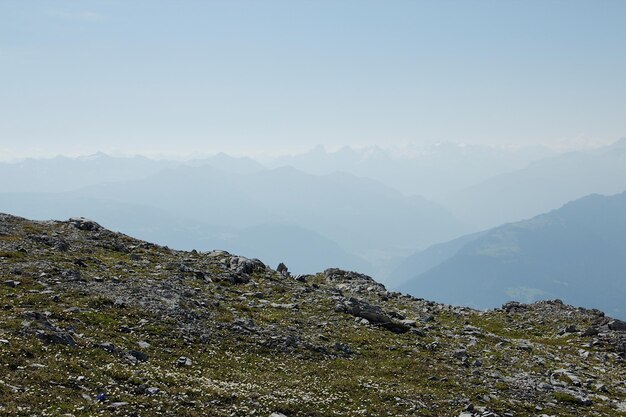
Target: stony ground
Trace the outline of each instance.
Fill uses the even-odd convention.
[[[130,416],[426,416],[626,416],[626,324],[606,317],[598,311],[567,306],[557,300],[527,305],[511,303],[488,313],[444,305],[392,292],[365,275],[332,269],[316,275],[292,277],[281,267],[279,273],[261,263],[219,251],[205,253],[176,251],[105,230],[96,223],[82,219],[59,222],[36,222],[0,214],[0,415],[49,416],[125,415]]]

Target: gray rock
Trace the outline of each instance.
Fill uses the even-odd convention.
[[[626,322],[619,320],[615,319],[617,320],[613,320],[610,322],[608,324],[609,329],[615,331],[626,331]]]
[[[564,330],[564,333],[573,333],[578,332],[577,326],[572,324],[572,325],[567,326]]]
[[[70,224],[81,230],[92,231],[97,231],[103,228],[96,222],[92,220],[82,217],[74,217],[69,219]]]
[[[149,357],[146,353],[140,351],[134,350],[130,350],[129,349],[128,354],[133,357],[138,361],[140,362],[144,362],[148,361]]]
[[[594,336],[599,334],[599,330],[598,327],[594,326],[590,326],[581,334],[584,336]]]
[[[99,347],[104,350],[110,353],[117,353],[121,350],[112,343],[108,342],[104,342],[104,343],[99,344]]]
[[[21,282],[20,281],[10,280],[5,280],[4,283],[7,286],[13,288],[15,288],[21,284]]]
[[[372,305],[364,301],[354,298],[350,298],[337,305],[334,311],[343,312],[358,317],[366,319],[371,323],[376,324],[393,332],[398,333],[405,333],[409,331],[410,327],[398,321],[394,320],[389,316],[378,306]]]
[[[285,277],[291,276],[290,275],[290,274],[287,267],[284,263],[280,262],[276,269],[276,271],[280,274]]]
[[[285,304],[277,303],[272,303],[271,302],[270,307],[274,308],[283,309],[296,309],[298,308],[298,304],[296,303],[283,303]]]
[[[176,362],[176,365],[180,367],[188,367],[192,366],[192,361],[190,358],[182,356],[183,357],[179,357]]]

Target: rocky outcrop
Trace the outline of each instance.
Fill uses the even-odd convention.
[[[77,219],[61,222],[34,222],[0,213],[0,415],[146,415],[198,415],[323,416],[385,415],[404,416],[436,415],[455,416],[580,415],[615,416],[626,411],[626,333],[624,324],[596,310],[572,307],[556,299],[529,304],[511,302],[491,312],[446,305],[390,291],[367,275],[335,269],[312,275],[290,277],[286,267],[274,270],[261,262],[221,251],[178,251],[114,233],[87,219]]]

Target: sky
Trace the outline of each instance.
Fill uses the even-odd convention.
[[[509,146],[537,144],[559,147],[607,144],[626,135],[626,2],[617,0],[517,1],[368,1],[364,0],[310,1],[165,1],[87,0],[57,1],[1,0],[0,5],[0,157],[52,154],[84,154],[96,151],[151,154],[288,152],[322,144],[330,147],[455,142]]]

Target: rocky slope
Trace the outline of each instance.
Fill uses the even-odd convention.
[[[606,317],[601,311],[570,307],[557,300],[528,305],[512,303],[488,312],[443,305],[389,291],[366,275],[333,269],[314,275],[293,277],[281,266],[277,272],[260,262],[217,251],[205,253],[176,251],[112,232],[89,220],[35,222],[7,215],[0,215],[0,414],[32,416],[154,415],[215,416],[361,416],[516,416],[539,415],[568,416],[626,416],[626,324]]]

